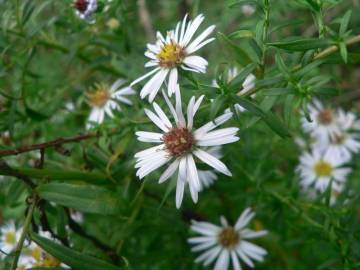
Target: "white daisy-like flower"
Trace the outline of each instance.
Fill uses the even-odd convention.
[[[0,232],[1,236],[0,237],[0,249],[4,252],[8,254],[10,253],[15,249],[18,242],[20,238],[21,232],[22,230],[16,228],[14,221],[11,221],[0,228]],[[2,253],[0,253],[0,258],[2,255]]]
[[[188,242],[193,245],[192,250],[194,252],[203,252],[200,256],[196,258],[195,263],[203,263],[204,266],[208,266],[216,259],[214,270],[228,270],[231,261],[234,270],[242,270],[242,268],[239,261],[243,261],[249,267],[254,268],[254,261],[262,262],[267,252],[265,249],[248,241],[250,239],[261,237],[267,234],[266,230],[256,231],[246,228],[255,215],[248,207],[240,216],[234,226],[230,226],[225,218],[221,216],[221,227],[207,222],[192,221],[191,230],[201,235],[202,236],[189,238]]]
[[[133,103],[125,96],[129,95],[133,95],[136,93],[131,87],[127,86],[120,88],[124,84],[124,80],[119,79],[110,87],[104,84],[96,84],[94,89],[91,92],[87,93],[87,98],[89,103],[93,108],[90,114],[89,118],[89,122],[101,124],[104,120],[106,114],[113,119],[113,110],[121,110],[119,103],[120,102],[130,105]],[[89,128],[92,125],[88,125]]]
[[[333,156],[331,152],[327,151],[323,154],[320,150],[314,149],[312,153],[306,152],[301,155],[300,160],[300,164],[296,169],[299,174],[301,179],[301,185],[305,188],[313,187],[317,190],[321,192],[325,191],[329,185],[331,180],[333,180],[332,184],[332,188],[336,191],[340,191],[343,184],[346,180],[347,176],[351,171],[351,169],[342,167],[346,160],[337,159]]]
[[[155,170],[168,163],[170,164],[160,177],[159,183],[163,183],[173,175],[178,169],[178,175],[176,191],[176,205],[179,209],[183,198],[185,186],[188,184],[193,201],[197,203],[198,197],[198,193],[201,188],[198,172],[194,158],[195,157],[216,170],[231,177],[231,173],[223,162],[207,152],[205,147],[217,146],[234,142],[240,139],[236,135],[239,129],[234,127],[221,129],[213,131],[215,128],[229,120],[232,116],[231,112],[223,114],[210,122],[197,129],[193,128],[194,116],[199,108],[204,96],[201,96],[198,100],[194,97],[191,98],[187,108],[187,121],[182,111],[180,90],[176,89],[176,108],[171,104],[165,93],[163,93],[165,99],[169,107],[175,122],[174,126],[164,112],[155,101],[153,105],[155,113],[145,108],[145,112],[149,119],[163,132],[159,133],[140,131],[136,133],[139,141],[157,143],[158,145],[137,153],[135,156],[136,160],[137,176],[141,179]]]
[[[167,77],[168,95],[170,96],[175,92],[178,82],[178,69],[181,68],[181,69],[198,73],[205,73],[208,63],[204,58],[193,54],[202,47],[214,40],[214,38],[206,39],[216,27],[213,25],[204,30],[198,37],[193,40],[194,34],[204,20],[204,16],[200,14],[192,21],[187,21],[187,14],[184,18],[183,21],[178,23],[175,29],[167,33],[166,38],[159,32],[157,32],[157,42],[154,44],[148,44],[147,46],[148,50],[144,54],[151,60],[145,64],[145,67],[155,67],[153,70],[131,83],[131,86],[151,76],[153,77],[145,84],[140,93],[141,98],[148,96],[149,102],[152,102]]]
[[[310,134],[312,138],[314,138],[325,145],[327,145],[332,134],[338,133],[341,131],[339,126],[336,112],[333,109],[325,107],[319,101],[315,99],[312,104],[309,104],[308,107],[309,112],[312,122],[310,122],[303,116],[301,120],[304,131]]]
[[[94,23],[95,22],[95,18],[94,20],[93,16],[96,11],[98,6],[97,4],[97,0],[75,0],[73,4],[73,6],[76,10],[76,12],[77,16],[84,20],[85,20],[90,23]]]

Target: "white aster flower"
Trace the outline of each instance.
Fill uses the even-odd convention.
[[[221,216],[221,227],[207,222],[202,222],[192,221],[191,230],[201,235],[202,236],[189,238],[188,242],[194,246],[192,249],[193,252],[203,252],[195,261],[197,263],[203,263],[204,266],[208,266],[216,259],[214,270],[228,270],[231,259],[233,269],[238,270],[242,269],[239,261],[243,261],[249,267],[254,268],[254,261],[262,262],[267,254],[267,251],[261,247],[246,240],[261,237],[267,234],[266,230],[256,231],[246,228],[255,215],[248,207],[240,216],[234,226],[230,226],[225,218]]]
[[[142,131],[136,132],[139,141],[155,143],[160,144],[135,154],[137,171],[136,175],[141,179],[160,167],[170,162],[170,164],[160,177],[159,183],[162,183],[168,179],[178,170],[178,175],[176,191],[176,205],[178,209],[182,201],[185,187],[188,183],[193,202],[197,202],[198,198],[198,193],[201,188],[198,172],[194,158],[195,157],[223,174],[231,176],[230,172],[224,163],[206,151],[203,147],[217,146],[234,142],[240,139],[236,135],[238,128],[226,128],[213,131],[215,128],[229,120],[232,116],[231,112],[223,114],[210,122],[197,129],[193,128],[194,116],[199,108],[204,96],[201,96],[198,100],[194,97],[191,98],[187,108],[187,121],[182,111],[180,90],[176,89],[176,108],[171,104],[165,93],[163,93],[165,99],[169,107],[175,122],[174,126],[156,102],[153,103],[155,113],[145,108],[145,113],[156,126],[161,129],[162,133],[148,132]]]
[[[119,79],[110,87],[104,84],[96,84],[94,89],[91,92],[87,93],[87,98],[89,103],[93,108],[90,114],[89,119],[90,122],[94,122],[99,124],[103,122],[106,114],[113,119],[113,110],[121,110],[119,103],[120,102],[130,105],[132,105],[132,103],[129,99],[124,96],[128,95],[132,95],[136,93],[132,88],[128,86],[121,88],[120,87],[124,84],[124,80]]]
[[[360,121],[353,112],[346,112],[340,108],[337,112],[337,120],[338,124],[343,131],[356,131],[360,130]]]
[[[194,34],[204,20],[204,16],[200,14],[192,21],[187,21],[187,14],[184,18],[183,21],[178,23],[175,29],[167,33],[166,38],[164,38],[160,32],[157,32],[157,42],[154,44],[147,44],[148,49],[144,55],[151,59],[151,60],[145,64],[145,67],[155,67],[154,69],[143,76],[132,82],[131,86],[153,75],[153,77],[145,84],[140,93],[141,98],[148,96],[149,102],[152,102],[167,77],[168,95],[170,96],[175,92],[178,82],[178,69],[181,68],[181,69],[198,73],[205,73],[208,63],[204,58],[193,54],[202,47],[214,40],[214,38],[205,39],[211,34],[215,28],[215,25],[210,26],[192,41]]]
[[[94,23],[95,21],[94,17],[93,19],[93,14],[96,12],[97,8],[97,0],[75,0],[73,5],[76,10],[76,14],[82,19],[87,21],[90,23]]]
[[[0,235],[1,233],[0,240],[0,249],[4,252],[8,254],[12,252],[15,248],[20,238],[21,233],[22,229],[17,229],[14,222],[12,221],[0,228]],[[2,253],[0,253],[1,257]]]
[[[319,142],[320,142],[324,145],[327,145],[329,141],[331,135],[340,132],[340,128],[339,126],[336,112],[332,109],[324,107],[317,99],[313,100],[313,104],[309,104],[308,107],[309,112],[312,122],[310,122],[303,116],[301,120],[303,129]]]
[[[306,152],[301,155],[300,160],[300,164],[297,168],[297,170],[300,175],[301,181],[301,185],[305,188],[313,187],[320,192],[324,192],[330,184],[331,179],[333,180],[332,185],[332,189],[340,192],[348,174],[352,171],[350,170],[352,169],[341,167],[347,161],[335,158],[328,150],[323,154],[315,148],[312,153]]]

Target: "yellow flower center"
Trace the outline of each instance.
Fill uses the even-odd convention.
[[[104,107],[110,98],[110,93],[108,89],[107,85],[103,84],[96,84],[95,86],[95,90],[92,91],[87,93],[87,97],[89,101],[89,103],[93,106],[101,108]]]
[[[235,247],[239,242],[240,238],[239,234],[235,231],[233,227],[226,227],[219,233],[218,238],[219,243],[224,247],[230,249]]]
[[[35,267],[51,268],[55,268],[60,266],[61,264],[61,262],[54,257],[42,250],[41,248],[37,247],[32,250],[32,256],[36,261]]]
[[[329,163],[325,161],[320,161],[314,165],[314,170],[317,176],[322,177],[327,177],[331,176],[333,169],[332,165]]]
[[[171,68],[178,66],[176,65],[180,65],[185,57],[185,53],[183,48],[178,45],[178,44],[172,42],[169,44],[167,44],[161,48],[161,50],[156,56],[160,63],[161,68],[162,67]]]
[[[15,244],[16,242],[16,236],[15,232],[7,232],[4,236],[5,242],[8,244]]]

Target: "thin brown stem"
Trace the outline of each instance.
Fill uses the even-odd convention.
[[[147,7],[146,5],[146,1],[144,0],[138,0],[138,11],[140,19],[140,22],[144,29],[148,40],[152,40],[154,37],[154,30],[152,26],[151,18]]]
[[[99,137],[101,133],[88,133],[90,134],[85,134],[67,138],[59,138],[52,141],[47,142],[43,143],[26,146],[23,146],[16,149],[8,150],[4,150],[0,151],[0,157],[13,155],[17,155],[23,153],[38,150],[40,150],[53,147],[57,147],[68,143],[79,142],[81,141]]]

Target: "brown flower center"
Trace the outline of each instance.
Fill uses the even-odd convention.
[[[156,56],[159,61],[159,63],[161,67],[172,68],[177,67],[175,66],[180,65],[185,57],[185,54],[184,49],[177,44],[172,42],[172,43],[164,45],[161,49],[161,50]]]
[[[191,151],[192,147],[194,144],[194,140],[193,136],[190,131],[186,128],[173,128],[167,133],[163,135],[162,139],[171,155],[177,157],[181,156]]]
[[[101,108],[104,107],[110,98],[110,93],[107,86],[103,84],[96,84],[96,89],[93,91],[87,93],[87,97],[89,101],[89,103],[93,106]]]
[[[233,227],[226,227],[220,232],[218,236],[218,240],[221,245],[226,248],[232,248],[236,246],[239,242],[240,238],[239,234],[235,231]]]
[[[74,8],[78,10],[80,12],[85,12],[87,10],[88,4],[89,4],[87,0],[76,0],[74,3]]]
[[[324,110],[320,112],[319,111],[318,118],[319,122],[324,125],[328,125],[332,122],[333,118],[333,114],[332,110],[326,109],[328,110]]]
[[[331,176],[333,169],[332,165],[329,163],[325,161],[318,161],[314,166],[314,170],[317,176],[322,177],[327,177]]]

